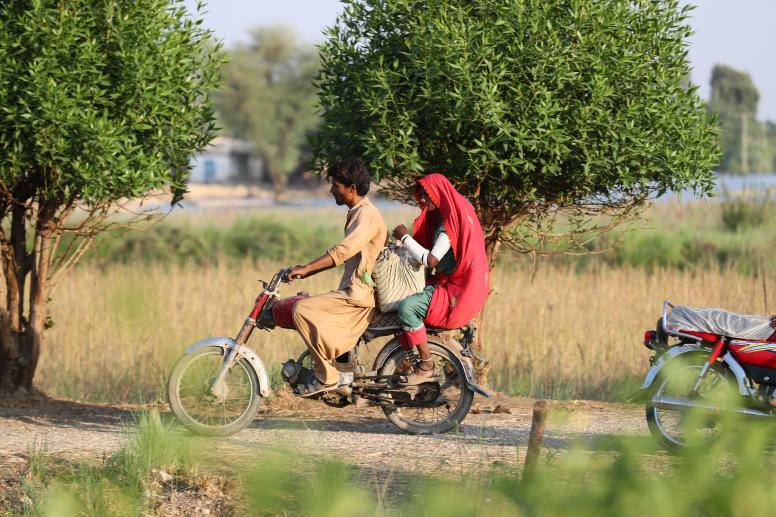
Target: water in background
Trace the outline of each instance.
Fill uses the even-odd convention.
[[[324,197],[300,197],[281,202],[276,202],[271,198],[231,198],[185,199],[174,208],[173,212],[180,213],[212,212],[217,212],[259,208],[270,208],[274,210],[291,210],[329,208],[337,206],[329,195]],[[776,173],[769,173],[746,175],[718,175],[716,179],[715,196],[732,195],[747,193],[776,195]],[[402,208],[407,206],[402,203],[385,199],[379,196],[369,196],[376,206],[381,210]],[[690,190],[679,193],[667,193],[659,200],[668,200],[678,197],[685,201],[689,201],[695,198],[694,193]],[[157,208],[164,210],[168,209],[169,205],[164,206],[161,202]],[[149,208],[148,203],[144,208]]]
[[[718,195],[727,192],[732,193],[751,190],[760,192],[773,191],[776,187],[776,173],[762,173],[764,174],[741,175],[718,175],[716,180],[717,190]]]
[[[280,203],[271,198],[223,198],[185,199],[177,204],[171,212],[175,213],[220,212],[261,208],[268,208],[279,211],[288,210],[331,208],[337,207],[333,198],[329,195],[320,197],[310,196],[291,198]],[[393,209],[409,206],[400,202],[389,200],[379,196],[369,195],[371,200],[380,210]],[[162,203],[146,203],[144,209],[169,211],[169,205]],[[348,208],[343,206],[343,212]]]

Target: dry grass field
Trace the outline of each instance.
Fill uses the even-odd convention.
[[[623,267],[593,267],[581,272],[563,265],[546,265],[533,276],[527,261],[517,260],[496,268],[493,291],[486,308],[486,354],[492,365],[490,387],[503,392],[541,397],[619,399],[634,391],[648,364],[649,351],[641,345],[644,330],[653,327],[665,298],[677,303],[701,306],[719,306],[745,313],[766,313],[762,278],[748,277],[734,271],[687,272],[674,269],[652,270]],[[49,394],[76,399],[111,401],[152,401],[163,397],[162,386],[174,359],[192,342],[213,335],[235,335],[258,293],[257,278],[268,279],[279,265],[275,263],[247,261],[235,264],[224,261],[214,265],[113,264],[108,269],[85,263],[74,271],[55,294],[52,303],[53,327],[48,332],[37,378],[38,386]],[[294,332],[280,329],[272,332],[255,331],[250,342],[267,364],[276,382],[279,363],[300,353],[305,348]],[[302,290],[315,294],[337,286],[338,269],[283,287],[283,294],[290,295]],[[374,353],[380,344],[371,343],[369,352]]]

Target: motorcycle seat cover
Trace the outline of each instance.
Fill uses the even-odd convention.
[[[755,315],[743,315],[731,312],[718,308],[696,308],[684,306],[676,306],[668,313],[665,327],[670,332],[678,332],[689,331],[695,333],[704,333],[735,338],[758,340],[768,340],[773,339],[774,329],[771,325],[771,318],[767,316]]]

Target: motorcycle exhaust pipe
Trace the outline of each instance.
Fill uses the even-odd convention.
[[[713,413],[732,412],[746,416],[761,417],[772,417],[770,413],[765,412],[754,409],[738,407],[734,409],[725,408],[721,406],[680,397],[664,396],[660,396],[650,400],[650,405],[659,409],[679,411],[690,409],[696,409]]]

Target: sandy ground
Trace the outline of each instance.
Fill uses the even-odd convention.
[[[520,466],[524,458],[531,424],[533,400],[500,395],[489,399],[477,396],[472,410],[459,431],[442,435],[414,436],[402,433],[387,420],[378,407],[332,409],[319,402],[294,399],[287,397],[273,400],[261,410],[253,423],[235,436],[216,440],[214,445],[227,456],[250,457],[250,452],[280,447],[286,449],[303,450],[308,454],[340,460],[359,467],[420,474],[433,474],[442,469],[451,475],[464,474],[472,469],[486,469],[494,465]],[[145,408],[133,406],[115,406],[88,404],[54,399],[0,400],[0,462],[23,461],[32,447],[58,455],[99,458],[118,450],[126,440],[137,413]],[[619,436],[646,436],[648,432],[641,406],[585,401],[552,401],[543,444],[546,451],[564,451],[577,441],[594,442],[601,439]]]
[[[236,506],[232,475],[236,468],[262,466],[266,461],[280,458],[302,472],[310,458],[333,459],[355,467],[353,481],[376,494],[381,502],[401,504],[416,475],[461,480],[495,471],[518,473],[522,471],[532,419],[533,400],[497,395],[491,398],[476,397],[473,408],[458,431],[435,436],[416,436],[405,434],[394,427],[377,407],[333,409],[317,401],[302,400],[290,395],[280,395],[268,400],[250,426],[230,438],[202,438],[201,446],[216,463],[215,475],[208,474],[188,488],[180,489],[181,479],[166,480],[158,475],[149,482],[159,495],[155,509],[148,515],[233,515]],[[138,414],[151,407],[101,405],[38,397],[22,399],[0,399],[0,515],[4,515],[3,506],[19,510],[24,499],[20,481],[27,471],[29,454],[33,449],[62,460],[83,459],[98,462],[120,449],[129,438]],[[583,442],[590,450],[589,454],[607,455],[613,439],[622,437],[654,443],[648,432],[641,406],[587,401],[550,401],[540,463],[566,453],[576,443]],[[659,471],[668,464],[668,455],[659,453],[650,456],[650,464]],[[162,417],[169,422],[174,417],[162,408]],[[226,470],[219,475],[219,464]]]

